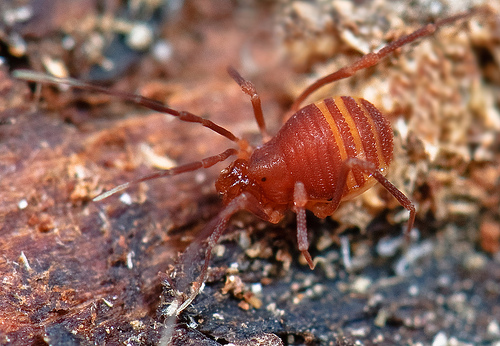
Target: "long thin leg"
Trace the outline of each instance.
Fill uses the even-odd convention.
[[[385,177],[377,168],[374,164],[368,161],[363,160],[356,158],[350,158],[347,163],[348,166],[362,170],[366,174],[371,175],[394,196],[403,207],[409,211],[409,218],[406,230],[405,235],[408,240],[410,235],[413,227],[416,215],[416,210],[414,205],[408,197],[404,194]]]
[[[349,171],[354,168],[360,170],[364,173],[372,176],[394,196],[402,206],[410,212],[408,223],[404,234],[408,240],[414,223],[416,214],[415,207],[408,197],[404,194],[386,178],[374,164],[370,162],[356,158],[349,158],[343,164],[336,184],[339,188],[336,189],[330,204],[321,209],[321,215],[331,215],[337,209],[342,197],[344,189],[339,187],[344,187],[346,183]]]
[[[15,78],[34,82],[58,85],[62,84],[81,89],[98,92],[117,97],[123,100],[131,102],[145,107],[149,109],[177,117],[182,121],[198,123],[223,136],[234,142],[238,143],[241,140],[228,130],[220,126],[209,120],[185,111],[178,111],[173,109],[158,101],[138,95],[110,89],[100,86],[84,82],[70,78],[59,78],[28,70],[17,70],[12,73]]]
[[[307,229],[306,216],[306,212],[305,207],[308,200],[308,196],[304,184],[301,182],[296,182],[294,189],[294,210],[296,214],[297,224],[297,239],[298,247],[311,269],[312,271],[315,266],[312,259],[311,255],[308,251],[309,245]]]
[[[177,175],[183,173],[192,171],[203,168],[208,168],[219,162],[226,160],[229,157],[238,153],[237,149],[230,148],[220,154],[208,157],[199,161],[194,162],[179,166],[175,167],[171,169],[159,171],[135,180],[125,183],[97,196],[92,200],[95,202],[99,201],[108,197],[131,186],[135,185],[142,182],[162,177],[169,176]]]
[[[244,192],[232,200],[210,223],[205,226],[200,235],[188,248],[181,256],[181,261],[182,265],[185,269],[186,276],[178,281],[176,289],[183,292],[173,304],[173,308],[167,311],[167,315],[179,315],[195,299],[206,279],[212,251],[221,236],[225,230],[228,222],[233,215],[242,210],[247,210],[266,221],[270,219],[266,213],[258,200],[253,195]],[[197,258],[200,254],[207,233],[210,233],[204,253],[204,262],[199,275],[193,283],[196,268]],[[184,291],[188,291],[188,285],[192,282],[190,293],[186,295]]]
[[[271,138],[267,132],[264,118],[261,104],[261,100],[259,96],[253,83],[249,81],[244,79],[233,67],[228,67],[227,70],[229,74],[238,84],[241,88],[243,92],[250,96],[254,114],[264,142],[266,142]]]
[[[358,71],[378,64],[380,60],[386,57],[392,53],[397,49],[422,37],[431,35],[440,27],[468,17],[476,13],[475,9],[470,11],[453,16],[440,20],[433,24],[428,24],[408,35],[406,35],[388,44],[377,52],[368,53],[350,65],[344,67],[339,70],[316,81],[302,92],[293,103],[291,107],[291,111],[296,112],[303,101],[311,94],[323,86],[328,84],[351,76]]]

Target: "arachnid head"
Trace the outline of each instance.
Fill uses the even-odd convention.
[[[255,150],[248,161],[244,159],[237,159],[228,167],[222,171],[215,185],[217,190],[222,195],[225,205],[243,192],[251,193],[254,196],[264,205],[288,205],[293,194],[293,180],[291,174],[283,160],[280,150],[271,141],[260,147]]]

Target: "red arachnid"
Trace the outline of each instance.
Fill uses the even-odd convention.
[[[290,110],[295,112],[274,137],[270,137],[267,133],[259,97],[253,85],[232,68],[227,69],[230,75],[251,98],[254,114],[263,138],[263,144],[253,149],[247,142],[219,125],[188,112],[174,110],[159,102],[141,96],[111,90],[70,79],[60,79],[25,71],[16,71],[17,78],[40,82],[69,84],[74,87],[110,94],[152,109],[178,117],[182,121],[199,123],[238,144],[239,149],[231,148],[218,155],[168,170],[158,172],[140,179],[119,186],[95,198],[98,201],[134,184],[155,178],[174,175],[209,167],[232,156],[238,157],[220,175],[215,185],[218,192],[222,195],[225,207],[206,227],[203,233],[208,235],[205,257],[200,273],[194,282],[190,293],[183,293],[170,310],[169,315],[178,315],[196,297],[205,281],[212,250],[225,229],[230,217],[241,210],[247,210],[264,220],[274,223],[278,223],[289,209],[296,213],[298,246],[311,268],[315,268],[308,250],[309,244],[307,239],[306,210],[311,210],[318,218],[325,218],[336,210],[340,202],[360,194],[379,181],[410,213],[405,235],[411,231],[415,218],[415,207],[407,197],[385,178],[384,174],[391,162],[393,153],[393,133],[389,122],[377,108],[365,99],[347,96],[327,98],[299,109],[300,104],[312,93],[324,85],[349,77],[358,71],[375,65],[397,49],[422,37],[430,35],[439,27],[469,16],[474,12],[468,11],[427,25],[390,43],[375,53],[369,53],[350,65],[316,81],[297,98]],[[187,255],[183,263],[187,264],[194,255]]]

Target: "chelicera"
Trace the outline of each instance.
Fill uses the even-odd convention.
[[[373,66],[399,48],[423,37],[433,34],[437,28],[470,16],[474,11],[469,11],[427,25],[388,44],[377,52],[365,55],[353,63],[316,81],[297,98],[291,107],[294,114],[272,138],[267,132],[259,96],[253,84],[244,78],[233,68],[228,69],[229,74],[250,98],[255,118],[264,142],[256,148],[252,148],[246,140],[239,138],[228,130],[211,121],[185,111],[177,111],[157,101],[140,96],[111,90],[71,79],[60,79],[28,71],[17,71],[15,75],[19,78],[39,82],[62,84],[112,95],[148,108],[177,117],[182,121],[198,123],[237,144],[238,148],[230,148],[221,153],[192,163],[161,171],[117,187],[96,197],[93,201],[99,201],[135,184],[152,179],[179,174],[209,167],[232,157],[237,157],[220,175],[215,184],[217,190],[222,197],[225,206],[213,220],[207,224],[203,233],[208,234],[203,265],[198,276],[194,277],[190,293],[182,292],[167,314],[176,316],[185,309],[198,294],[206,278],[212,251],[233,215],[242,210],[247,210],[264,220],[273,223],[278,223],[289,209],[296,213],[298,247],[312,270],[314,263],[308,251],[309,244],[307,235],[306,210],[311,210],[318,218],[325,218],[336,210],[340,202],[357,196],[379,181],[409,212],[409,218],[405,233],[408,237],[413,226],[416,213],[413,202],[384,177],[393,157],[393,133],[389,122],[375,106],[365,99],[347,96],[327,98],[299,109],[302,102],[311,94],[323,86],[351,76],[358,71]],[[183,264],[188,265],[194,254],[187,254]],[[192,250],[186,250],[194,252],[202,248],[200,243]]]

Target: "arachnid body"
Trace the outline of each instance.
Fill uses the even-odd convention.
[[[39,82],[68,84],[80,88],[109,94],[176,117],[183,121],[199,123],[238,144],[238,149],[230,148],[220,154],[195,162],[159,172],[117,187],[95,198],[98,201],[137,183],[155,178],[174,175],[208,167],[234,156],[238,157],[221,174],[216,183],[216,189],[222,195],[225,206],[206,227],[202,234],[208,234],[203,265],[197,277],[188,275],[188,279],[193,282],[190,292],[180,292],[179,299],[172,304],[167,314],[175,316],[184,310],[196,297],[205,281],[212,250],[224,231],[229,220],[238,211],[247,210],[264,220],[274,223],[278,223],[289,209],[296,213],[298,246],[311,268],[315,267],[308,250],[309,244],[307,239],[306,210],[310,210],[318,217],[325,218],[336,210],[340,202],[351,198],[365,191],[377,182],[381,183],[410,213],[405,235],[411,231],[415,218],[415,207],[408,198],[383,176],[392,161],[393,147],[393,135],[389,122],[375,106],[365,99],[347,96],[330,97],[298,109],[306,97],[324,85],[346,78],[363,69],[373,66],[397,49],[422,37],[430,35],[439,27],[470,16],[473,11],[463,14],[459,14],[422,27],[414,32],[388,44],[376,53],[369,53],[353,63],[315,82],[298,97],[291,108],[295,113],[274,137],[270,137],[266,129],[260,99],[253,85],[232,68],[227,69],[230,75],[251,98],[254,114],[264,140],[262,145],[254,149],[245,141],[219,125],[188,112],[175,110],[161,103],[141,96],[114,91],[74,80],[53,78],[31,72],[18,71],[16,77]],[[191,261],[202,245],[196,242],[187,252],[182,260],[184,265],[196,265]]]

